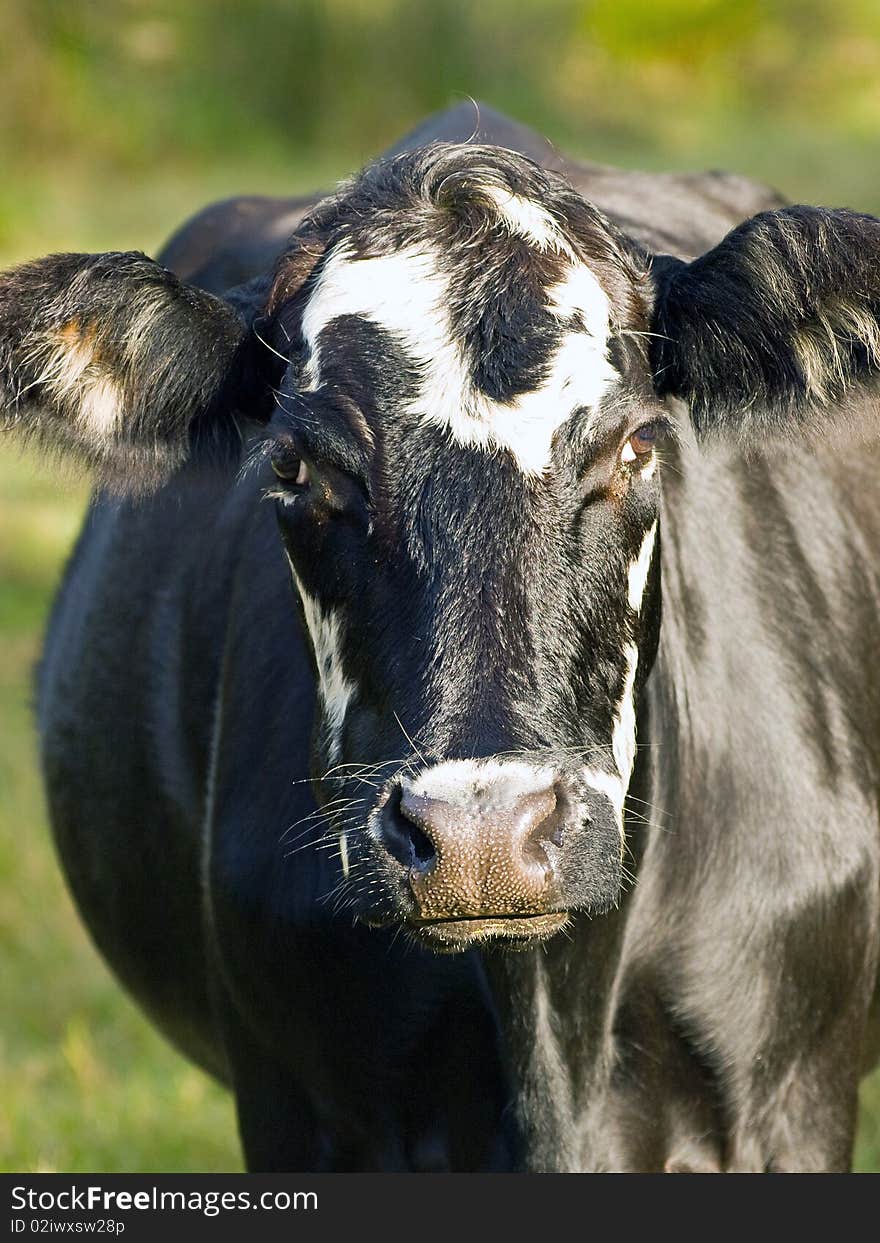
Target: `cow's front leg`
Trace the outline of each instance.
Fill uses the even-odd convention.
[[[724,1125],[724,1168],[731,1171],[846,1171],[850,1166],[857,1113],[858,1082],[866,1064],[868,1019],[877,977],[878,939],[878,877],[870,836],[877,822],[855,823],[851,815],[848,842],[816,830],[810,859],[779,859],[759,877],[742,863],[729,883],[721,874],[692,909],[693,938],[666,956],[673,1008],[716,1083]],[[835,823],[816,800],[814,824]],[[785,835],[785,824],[777,819],[774,832]]]
[[[730,1135],[726,1169],[731,1172],[845,1172],[850,1169],[857,1114],[864,1016],[860,1008],[852,1007],[841,1014],[837,1030],[829,1032],[821,1045],[807,1052],[790,1052],[787,1059],[771,1046],[737,1076],[736,1110]]]
[[[614,1017],[613,1055],[604,1061],[604,1074],[585,1097],[582,1118],[583,1168],[627,1172],[840,1172],[849,1170],[856,1122],[858,1081],[864,1060],[865,994],[856,988],[846,1001],[802,978],[804,1004],[814,1013],[785,1018],[795,980],[780,963],[775,992],[759,988],[760,971],[754,976],[752,996],[739,992],[731,976],[727,1008],[714,1015],[687,1013],[683,992],[671,990],[668,971],[642,972],[625,987]],[[838,1003],[823,1013],[822,994]]]
[[[323,1168],[326,1156],[319,1127],[311,1104],[289,1074],[264,1059],[239,1065],[234,1086],[240,1139],[248,1171],[262,1173],[313,1171]]]
[[[282,1064],[273,1051],[257,1040],[229,1004],[220,1011],[235,1100],[239,1133],[247,1171],[254,1173],[274,1173],[298,1171],[315,1171],[326,1167],[326,1151],[318,1118],[311,1102],[289,1067]]]

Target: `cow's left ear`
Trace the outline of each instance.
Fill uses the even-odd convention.
[[[880,370],[880,220],[846,210],[793,206],[757,215],[730,232],[715,248],[688,264],[664,257],[655,264],[656,298],[651,348],[655,384],[660,395],[671,394],[687,402],[698,435],[721,434],[752,446],[807,422],[828,426],[844,419],[854,403],[846,399],[868,394]]]
[[[221,299],[185,283],[141,253],[55,254],[0,274],[0,429],[18,432],[59,454],[74,456],[93,470],[100,482],[119,491],[140,492],[156,487],[186,456],[195,440],[210,439],[218,443],[235,433],[235,413],[252,400],[253,374],[246,299]]]

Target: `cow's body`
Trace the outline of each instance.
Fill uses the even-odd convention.
[[[641,702],[628,838],[638,882],[609,916],[576,919],[568,934],[524,953],[437,957],[393,932],[365,928],[332,908],[339,861],[310,845],[308,820],[278,840],[313,809],[308,757],[314,690],[310,656],[290,604],[291,584],[270,505],[259,504],[260,478],[186,469],[147,501],[95,501],[54,611],[40,680],[39,719],[52,818],[66,872],[94,939],[125,984],[181,1049],[236,1088],[247,1159],[254,1168],[354,1168],[713,1169],[846,1169],[850,1157],[858,1075],[871,1059],[869,1010],[877,976],[880,747],[880,508],[875,451],[827,449],[792,438],[759,460],[682,445],[665,478],[662,515],[663,624],[659,655]],[[585,195],[651,248],[689,258],[713,246],[734,223],[776,201],[760,188],[734,178],[649,176],[567,164],[563,169]],[[262,204],[241,248],[236,204],[217,210],[210,255],[196,223],[174,240],[165,256],[185,276],[218,290],[267,266],[304,204]],[[551,167],[562,160],[535,136],[489,115],[480,138],[520,148]],[[437,137],[467,140],[473,112],[462,108],[415,132],[412,145]]]

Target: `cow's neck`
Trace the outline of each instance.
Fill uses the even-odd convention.
[[[485,954],[486,970],[502,1028],[502,1037],[513,1081],[524,1148],[523,1163],[528,1170],[574,1171],[638,1166],[631,1137],[632,1120],[616,1079],[619,1014],[627,1007],[631,980],[628,964],[634,939],[629,929],[632,893],[625,893],[617,909],[598,917],[576,916],[570,927],[540,948],[522,952],[494,952]],[[655,747],[643,746],[640,750],[630,789],[640,811],[628,829],[625,861],[628,870],[639,873],[651,848],[652,825],[650,812],[657,775]],[[643,694],[639,714],[639,741],[650,739],[651,694]],[[603,1137],[601,1151],[593,1142],[597,1134]],[[650,1025],[658,1033],[663,1020]]]
[[[615,970],[621,943],[619,913],[591,922],[583,917],[576,920],[567,934],[560,934],[544,948],[515,953],[494,952],[485,956],[487,974],[498,1011],[511,1076],[524,1149],[522,1159],[526,1169],[537,1171],[575,1171],[583,1169],[587,1158],[584,1150],[591,1106],[608,1079],[612,1066],[612,1014]]]

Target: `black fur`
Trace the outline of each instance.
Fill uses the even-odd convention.
[[[804,427],[819,435],[845,417],[847,399],[873,385],[880,366],[880,223],[876,218],[846,210],[794,206],[759,214],[732,231],[718,246],[689,264],[667,264],[661,267],[651,355],[660,394],[673,394],[688,403],[695,426],[701,434],[724,436],[754,447],[767,438]],[[873,435],[880,425],[873,416]]]

